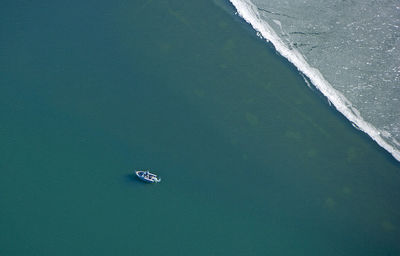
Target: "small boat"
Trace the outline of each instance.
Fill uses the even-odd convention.
[[[152,183],[157,183],[161,182],[161,178],[158,178],[156,174],[151,173],[147,170],[141,171],[140,169],[139,171],[135,171],[136,174],[139,179],[145,182]]]

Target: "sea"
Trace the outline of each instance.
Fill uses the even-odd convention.
[[[0,256],[108,255],[191,255],[358,256],[400,256],[400,164],[398,156],[398,55],[398,3],[380,1],[365,3],[360,1],[326,2],[210,0],[132,0],[40,1],[6,0],[0,3]],[[163,178],[159,184],[145,184],[135,177],[134,170],[147,169]]]

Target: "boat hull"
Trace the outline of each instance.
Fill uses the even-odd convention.
[[[148,183],[157,183],[161,181],[161,179],[156,177],[158,176],[157,175],[144,171],[136,171],[135,173],[138,178],[142,181]]]

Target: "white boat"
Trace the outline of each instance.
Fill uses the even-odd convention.
[[[158,178],[156,174],[151,173],[147,170],[138,170],[140,171],[135,171],[137,177],[141,180],[145,182],[152,183],[157,183],[161,182],[161,178]]]

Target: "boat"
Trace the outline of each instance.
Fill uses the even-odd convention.
[[[158,178],[156,174],[151,173],[147,170],[137,170],[139,171],[135,171],[137,177],[141,180],[145,182],[152,183],[157,183],[161,182],[161,178]]]

